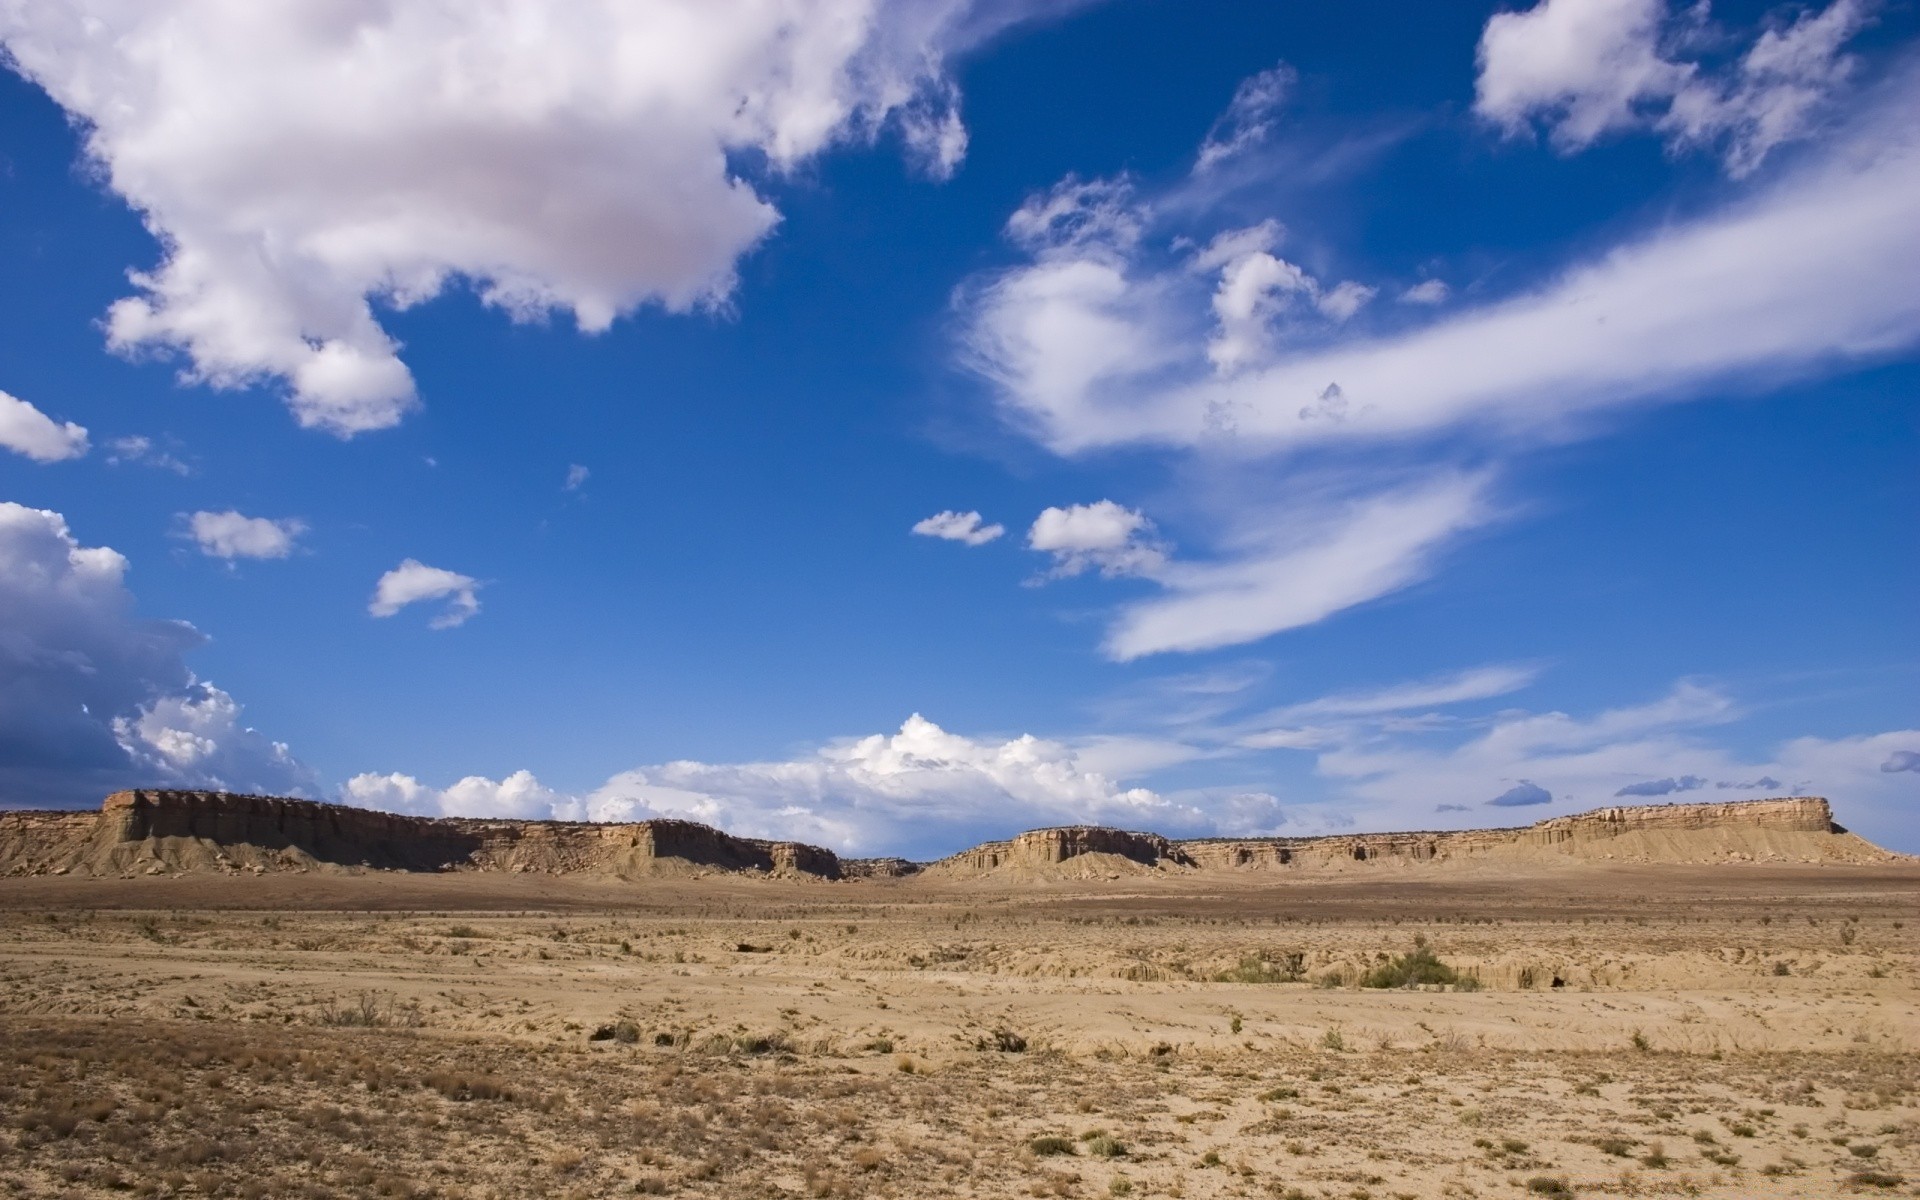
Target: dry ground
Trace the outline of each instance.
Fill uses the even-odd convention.
[[[345,875],[0,882],[0,1195],[469,1196],[1249,1196],[1253,1197],[1804,1196],[1920,1194],[1919,870],[1912,867],[1573,868],[1535,876],[1387,871],[1311,881],[1260,876],[937,889],[920,882],[774,883],[715,878],[616,883],[538,877]],[[1382,989],[1355,985],[1419,943],[1478,985]]]

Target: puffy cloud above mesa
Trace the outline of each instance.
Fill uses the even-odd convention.
[[[0,447],[41,463],[58,462],[83,456],[89,449],[88,431],[73,422],[57,422],[26,401],[0,390]]]
[[[1027,735],[1005,740],[971,738],[949,732],[916,714],[894,733],[837,741],[790,760],[725,764],[679,761],[625,771],[588,795],[568,796],[549,791],[523,771],[497,783],[475,776],[441,792],[404,775],[362,775],[348,782],[342,796],[351,803],[430,814],[541,816],[618,821],[663,817],[697,820],[741,835],[801,839],[855,854],[895,853],[937,858],[980,840],[1038,826],[1088,822],[1187,834],[1266,832],[1283,819],[1270,797],[1233,796],[1221,803],[1172,799],[1145,788],[1124,786],[1096,769],[1094,759],[1114,756],[1112,745],[1082,746]]]
[[[134,615],[134,598],[126,586],[127,559],[111,548],[81,546],[59,513],[0,502],[0,608],[8,617],[0,639],[0,797],[13,804],[80,805],[94,803],[115,787],[164,785],[299,794],[316,791],[316,777],[282,746],[244,725],[233,697],[193,676],[183,657],[205,639],[186,622],[142,619]]]
[[[1792,23],[1765,29],[1737,61],[1717,70],[1669,56],[1673,47],[1722,41],[1726,35],[1704,29],[1706,5],[1671,14],[1664,0],[1544,0],[1528,11],[1498,13],[1489,19],[1480,44],[1476,111],[1514,133],[1525,131],[1536,117],[1548,125],[1554,145],[1565,153],[1581,150],[1608,133],[1646,127],[1664,134],[1674,150],[1723,143],[1727,170],[1738,177],[1754,170],[1774,147],[1809,134],[1820,111],[1855,65],[1840,49],[1867,24],[1872,5],[1865,0],[1836,0],[1822,11],[1801,13]]]
[[[649,301],[676,312],[723,302],[733,288],[735,263],[778,223],[776,207],[731,165],[736,155],[757,156],[783,172],[833,144],[895,128],[932,175],[951,172],[967,142],[943,59],[1027,11],[1063,9],[1065,3],[975,3],[968,0],[800,0],[784,4],[603,0],[533,7],[501,0],[461,5],[303,0],[266,6],[237,0],[77,0],[74,4],[0,4],[6,63],[45,88],[85,132],[87,152],[110,187],[141,213],[165,251],[158,269],[133,276],[141,292],[112,306],[107,331],[116,348],[169,347],[185,352],[195,377],[222,387],[281,379],[298,421],[343,436],[393,425],[415,403],[413,382],[368,298],[405,306],[433,297],[455,276],[473,280],[485,300],[523,318],[563,310],[588,332]]]
[[[429,566],[411,557],[380,577],[368,608],[369,615],[378,618],[392,617],[409,604],[445,599],[446,603],[442,610],[429,621],[429,627],[436,630],[458,627],[479,612],[480,606],[476,593],[481,584],[474,578],[448,570]]]
[[[1739,719],[1734,701],[1714,688],[1686,681],[1647,703],[1582,716],[1511,708],[1481,716],[1459,707],[1528,686],[1531,668],[1495,666],[1293,704],[1277,712],[1314,715],[1319,724],[1297,743],[1247,744],[1241,736],[1267,717],[1234,723],[1210,714],[1168,736],[973,738],[913,716],[895,733],[839,740],[786,759],[739,763],[672,762],[625,771],[588,793],[558,793],[524,770],[497,781],[475,775],[441,790],[404,774],[368,774],[348,781],[341,799],[364,806],[423,814],[618,821],[665,817],[695,820],[743,835],[806,840],[848,853],[938,857],[983,840],[1049,824],[1095,822],[1188,837],[1428,828],[1436,812],[1455,825],[1509,823],[1609,805],[1622,786],[1651,778],[1714,779],[1716,800],[1811,792],[1833,797],[1849,826],[1895,847],[1912,849],[1909,776],[1882,771],[1920,741],[1916,731],[1789,740],[1760,758],[1731,752],[1706,734]],[[1319,786],[1280,796],[1246,785],[1184,790],[1148,787],[1131,780],[1199,759],[1232,765],[1251,779],[1271,775],[1275,749],[1311,753]]]

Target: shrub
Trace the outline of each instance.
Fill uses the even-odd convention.
[[[1074,1143],[1070,1138],[1058,1135],[1043,1135],[1033,1138],[1029,1143],[1029,1149],[1035,1154],[1042,1157],[1061,1156],[1071,1156],[1077,1153]]]
[[[1452,985],[1460,983],[1461,977],[1454,969],[1437,958],[1430,947],[1422,939],[1406,954],[1368,970],[1360,979],[1361,987],[1381,989],[1408,987],[1422,985]]]
[[[424,1081],[425,1085],[451,1100],[462,1102],[477,1100],[509,1100],[513,1098],[512,1089],[503,1081],[490,1075],[474,1073],[438,1071],[428,1075]]]
[[[1244,955],[1235,967],[1215,973],[1212,978],[1216,982],[1229,982],[1259,984],[1296,982],[1304,976],[1304,955],[1300,953],[1287,953],[1276,960],[1262,955]]]
[[[1538,1195],[1562,1198],[1572,1198],[1575,1194],[1571,1186],[1563,1177],[1537,1176],[1528,1180],[1526,1185],[1529,1192]]]
[[[1115,1158],[1126,1155],[1126,1149],[1123,1143],[1103,1131],[1095,1130],[1083,1136],[1082,1140],[1088,1153],[1097,1158]]]
[[[1901,1175],[1874,1171],[1855,1171],[1848,1176],[1847,1182],[1854,1187],[1866,1187],[1893,1188],[1901,1186],[1905,1181]]]

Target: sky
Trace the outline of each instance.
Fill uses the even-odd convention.
[[[1030,827],[1091,821],[1194,837],[1507,826],[1608,805],[1827,795],[1847,828],[1920,852],[1920,16],[1891,0],[1777,6],[1620,0],[1314,6],[1159,0],[590,0],[569,6],[393,0],[81,0],[0,4],[0,806],[85,808],[120,786],[223,787],[424,814],[606,820],[672,816],[856,853],[934,857]]]

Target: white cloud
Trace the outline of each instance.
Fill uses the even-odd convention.
[[[521,770],[497,782],[481,776],[466,776],[447,789],[435,789],[408,775],[364,773],[351,778],[343,785],[340,798],[347,803],[376,810],[433,817],[452,816],[483,818],[586,820],[584,803],[543,786],[530,772]]]
[[[571,492],[580,490],[590,477],[591,473],[590,469],[580,464],[571,464],[568,469],[563,484],[564,490]]]
[[[918,535],[960,542],[970,546],[984,545],[1002,536],[1006,527],[997,523],[984,525],[982,515],[976,511],[959,512],[948,510],[923,519],[912,526],[911,532]]]
[[[1445,302],[1451,294],[1451,289],[1445,281],[1435,278],[1408,287],[1399,293],[1398,300],[1402,303],[1421,305],[1437,305]]]
[[[1336,324],[1350,319],[1374,297],[1376,289],[1348,280],[1328,290],[1302,268],[1271,253],[1284,233],[1277,222],[1269,220],[1247,228],[1226,231],[1216,236],[1194,258],[1190,267],[1197,271],[1219,270],[1219,280],[1210,302],[1218,329],[1206,348],[1207,357],[1220,374],[1229,375],[1244,367],[1268,359],[1271,345],[1281,331],[1282,321],[1303,301]]]
[[[115,718],[112,726],[117,741],[131,758],[142,784],[288,795],[313,795],[318,791],[318,775],[293,757],[287,744],[272,740],[241,722],[241,706],[228,693],[208,682],[195,681],[182,691],[157,698],[132,715]]]
[[[429,628],[442,629],[457,627],[478,613],[480,606],[476,593],[481,584],[474,578],[444,569],[428,566],[410,557],[380,577],[368,609],[370,615],[381,618],[393,616],[404,607],[415,603],[445,598],[447,602],[443,610],[429,621]]]
[[[43,464],[82,457],[89,449],[88,431],[83,427],[71,422],[57,422],[26,401],[0,390],[0,446]]]
[[[247,517],[233,509],[222,512],[201,511],[180,515],[186,535],[196,543],[204,555],[221,558],[284,559],[292,553],[297,539],[308,527],[298,519],[272,519]]]
[[[108,454],[105,461],[111,466],[138,464],[170,471],[181,476],[189,476],[194,472],[192,467],[170,452],[159,448],[152,439],[141,435],[130,435],[111,439],[107,444]]]
[[[1529,686],[1540,674],[1536,666],[1503,664],[1473,668],[1439,677],[1398,684],[1373,691],[1337,693],[1281,710],[1291,716],[1367,716],[1462,703],[1505,695]]]
[[[0,502],[0,611],[7,615],[0,633],[0,795],[19,804],[88,804],[115,788],[161,784],[300,794],[313,788],[314,776],[278,745],[240,724],[238,704],[227,693],[194,677],[183,657],[206,639],[187,622],[140,618],[125,580],[130,564],[112,548],[81,546],[59,513]]]
[[[1239,84],[1226,111],[1218,118],[1204,139],[1197,153],[1193,173],[1197,175],[1210,171],[1224,162],[1254,149],[1268,138],[1278,114],[1297,81],[1297,72],[1286,63],[1247,78]]]
[[[1064,579],[1095,568],[1106,577],[1154,576],[1166,563],[1166,551],[1156,538],[1153,523],[1142,513],[1105,499],[1093,503],[1047,508],[1034,521],[1028,533],[1028,548],[1051,554],[1055,561],[1048,577]]]
[[[827,147],[895,127],[932,175],[950,174],[966,144],[944,58],[1044,3],[975,6],[963,0],[801,0],[720,4],[603,0],[534,7],[502,0],[456,5],[301,0],[264,6],[239,0],[77,0],[67,5],[0,5],[0,34],[11,66],[44,88],[84,129],[87,153],[108,185],[143,215],[164,256],[109,313],[109,342],[124,351],[163,347],[185,353],[191,377],[220,387],[283,380],[298,421],[343,436],[394,425],[415,403],[414,382],[373,305],[417,305],[459,279],[519,320],[562,311],[591,333],[645,303],[679,312],[724,304],[735,286],[735,263],[777,225],[779,212],[735,163],[763,155],[772,174],[790,171]]]
[[[1556,148],[1571,154],[1612,133],[1641,127],[1664,132],[1675,149],[1724,143],[1727,168],[1735,176],[1749,174],[1776,146],[1809,134],[1821,107],[1852,71],[1853,62],[1840,50],[1867,22],[1870,6],[1863,0],[1837,0],[1823,11],[1802,13],[1791,25],[1766,29],[1737,63],[1719,71],[1668,57],[1663,44],[1682,40],[1689,23],[1702,19],[1706,6],[1672,17],[1663,0],[1545,0],[1527,11],[1497,13],[1488,20],[1480,44],[1475,110],[1511,133],[1524,132],[1536,118],[1544,121]]]
[[[1109,629],[1104,648],[1114,659],[1127,660],[1161,652],[1205,650],[1252,641],[1281,631],[1315,623],[1345,609],[1388,594],[1424,576],[1436,552],[1461,533],[1491,519],[1486,476],[1447,474],[1402,488],[1348,499],[1287,515],[1287,521],[1260,521],[1261,529],[1232,547],[1228,556],[1213,562],[1174,561],[1153,574],[1168,594],[1127,604]]]

